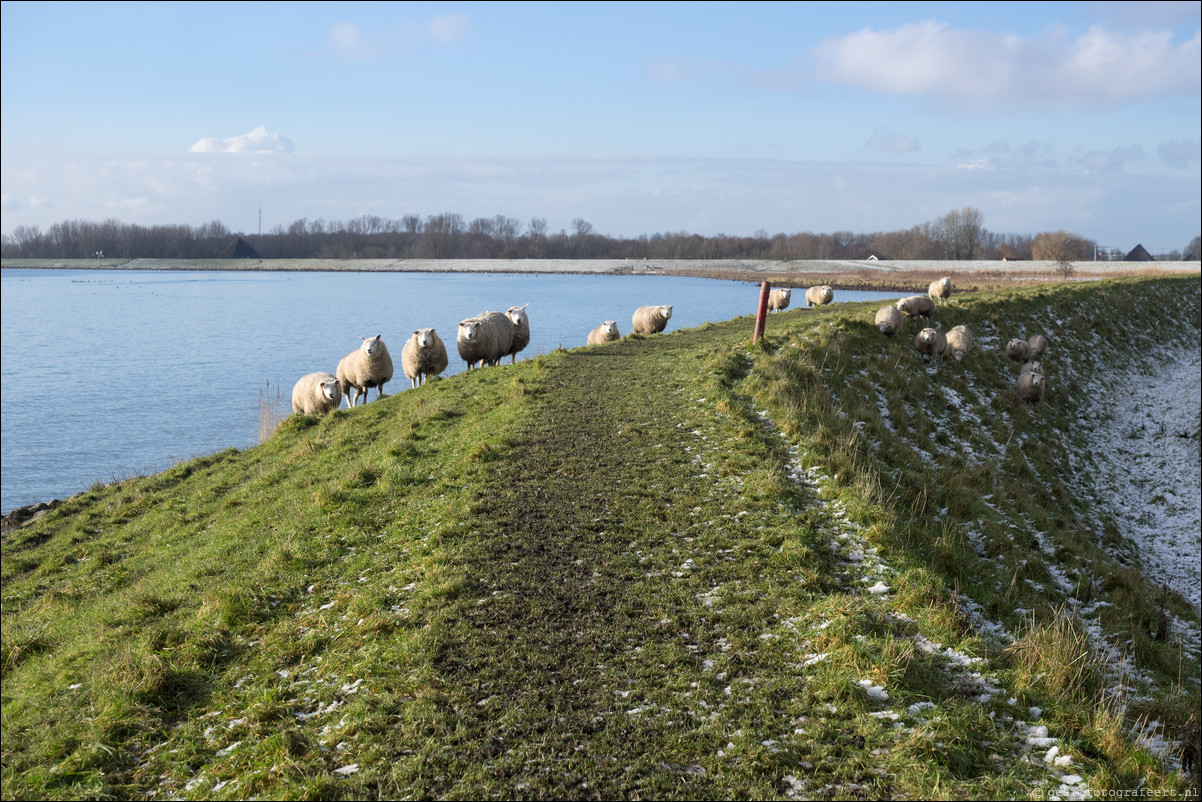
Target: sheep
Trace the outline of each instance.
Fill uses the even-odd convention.
[[[487,311],[459,322],[457,345],[460,356],[466,362],[469,369],[486,364],[496,366],[503,356],[510,354],[514,330],[513,323],[506,314],[494,311]]]
[[[436,376],[446,370],[448,365],[448,356],[444,343],[433,328],[422,328],[414,331],[412,336],[406,341],[401,354],[402,368],[405,376],[411,379],[412,389],[422,385],[428,376]]]
[[[339,407],[342,397],[341,383],[335,376],[327,372],[313,372],[302,377],[294,385],[291,402],[293,413],[321,415],[334,411]]]
[[[942,300],[946,301],[950,296],[952,290],[950,277],[944,277],[931,283],[928,289],[928,295],[933,301],[938,300]]]
[[[891,337],[902,328],[903,320],[901,313],[894,306],[885,306],[878,310],[875,317],[875,324],[884,335]]]
[[[933,328],[928,327],[921,330],[915,337],[914,346],[920,353],[932,356],[942,357],[947,347],[947,339],[943,332]]]
[[[934,307],[933,301],[929,297],[918,295],[914,295],[899,300],[896,305],[897,309],[906,315],[908,319],[920,318],[925,317],[929,321],[932,319]]]
[[[790,305],[791,295],[791,289],[787,288],[779,288],[770,290],[768,302],[768,311],[780,311],[785,309]]]
[[[587,345],[591,346],[601,344],[606,342],[618,340],[620,336],[617,326],[616,321],[609,320],[589,332],[587,340]]]
[[[973,335],[971,331],[967,326],[961,325],[957,325],[948,331],[946,335],[947,343],[946,352],[950,353],[957,361],[962,360],[965,355],[971,348],[973,344]]]
[[[632,317],[632,332],[642,334],[652,334],[664,331],[673,311],[672,305],[662,305],[658,306],[642,306],[636,309]]]
[[[1042,373],[1030,372],[1020,373],[1016,381],[1016,390],[1020,401],[1028,403],[1037,403],[1043,398],[1046,388],[1045,378]]]
[[[511,365],[516,363],[516,354],[524,349],[529,343],[531,338],[528,318],[525,310],[529,303],[519,307],[515,306],[508,309],[506,314],[513,326],[513,332],[512,341],[508,353],[511,357]]]
[[[369,388],[379,387],[378,399],[384,396],[383,385],[393,377],[393,364],[387,348],[379,335],[369,338],[361,337],[362,343],[360,347],[343,358],[338,364],[336,374],[350,407],[355,407],[361,394],[366,405]],[[354,389],[354,400],[350,393]]]
[[[829,285],[811,286],[806,293],[806,298],[807,308],[829,304],[833,301],[833,290]]]
[[[1014,338],[1009,341],[1006,350],[1007,356],[1011,359],[1021,364],[1027,361],[1031,353],[1030,345],[1024,340],[1018,338]]]
[[[1027,361],[1022,366],[1020,370],[1020,374],[1029,372],[1033,373],[1044,374],[1042,363],[1038,361]]]
[[[1042,357],[1049,345],[1048,339],[1043,334],[1034,334],[1028,340],[1028,344],[1030,348],[1031,356],[1036,357]]]

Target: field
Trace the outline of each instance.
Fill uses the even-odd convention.
[[[159,475],[93,488],[3,538],[3,797],[8,798],[836,798],[1077,798],[1112,790],[1183,799],[1199,782],[1199,615],[1195,600],[1162,585],[1103,483],[1102,452],[1123,450],[1104,426],[1136,363],[1183,364],[1188,388],[1202,344],[1202,287],[1190,277],[1107,280],[960,293],[936,313],[941,326],[971,325],[978,343],[963,362],[928,362],[913,352],[910,333],[888,341],[870,324],[876,305],[844,304],[772,315],[766,337],[751,345],[749,318],[542,356],[516,365],[461,374],[324,418],[290,416],[263,445],[185,462]],[[1013,395],[1015,368],[998,351],[1010,336],[1047,332],[1049,396],[1033,407]],[[1185,397],[1187,429],[1148,449],[1199,451],[1198,409]],[[1190,478],[1167,494],[1198,496]]]

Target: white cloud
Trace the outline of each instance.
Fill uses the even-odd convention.
[[[1144,149],[1138,145],[1129,147],[1117,148],[1110,151],[1091,151],[1082,156],[1079,162],[1089,173],[1108,173],[1121,171],[1128,162],[1135,161],[1142,161],[1146,155]]]
[[[463,40],[470,31],[470,19],[464,14],[443,14],[435,17],[426,23],[425,30],[428,38],[440,44],[452,44]]]
[[[1202,36],[1198,31],[1188,40],[1175,46],[1170,32],[1140,32],[1122,36],[1095,25],[1071,42],[1060,31],[1039,38],[961,30],[944,23],[926,20],[890,30],[867,29],[821,42],[809,52],[815,77],[829,82],[854,86],[882,94],[924,96],[979,105],[1002,103],[1053,102],[1071,105],[1130,100],[1155,95],[1195,94],[1202,85]]]
[[[198,153],[228,153],[251,154],[274,153],[293,153],[295,149],[294,143],[288,138],[276,133],[270,132],[262,125],[245,134],[223,139],[211,137],[200,139],[189,148],[189,152]]]
[[[1202,161],[1202,143],[1196,140],[1189,141],[1171,140],[1160,144],[1157,148],[1157,154],[1163,161],[1171,166],[1182,169],[1188,168],[1191,162],[1197,162]]]
[[[921,148],[919,137],[910,137],[890,131],[885,127],[881,126],[876,128],[862,149],[884,153],[897,154],[918,152]]]
[[[327,43],[325,51],[319,56],[339,61],[374,61],[391,57],[407,57],[413,55],[416,47],[424,43],[432,43],[439,46],[455,45],[468,37],[471,28],[470,17],[463,14],[439,14],[422,23],[411,23],[383,28],[373,28],[366,30],[351,22],[339,22],[331,25],[326,33]]]

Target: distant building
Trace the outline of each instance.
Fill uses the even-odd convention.
[[[245,241],[242,237],[238,237],[235,241],[225,248],[222,251],[217,258],[228,259],[259,259],[261,258],[257,251]]]
[[[1124,261],[1133,262],[1147,262],[1154,261],[1153,257],[1140,243],[1124,257]]]

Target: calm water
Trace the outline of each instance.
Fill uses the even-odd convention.
[[[360,337],[382,333],[396,363],[396,375],[385,389],[391,394],[409,388],[398,361],[404,340],[415,328],[434,327],[448,345],[450,375],[465,369],[453,344],[458,321],[482,311],[529,303],[532,339],[522,357],[584,345],[588,331],[606,319],[615,319],[623,336],[629,332],[631,312],[640,304],[674,304],[668,331],[755,313],[757,284],[662,276],[532,275],[413,273],[308,273],[61,271],[0,270],[2,509],[75,494],[95,482],[160,471],[180,460],[257,442],[259,390],[280,387],[287,404],[298,377],[316,370],[334,371],[339,360],[360,344]],[[836,301],[897,298],[897,293],[838,292]]]

